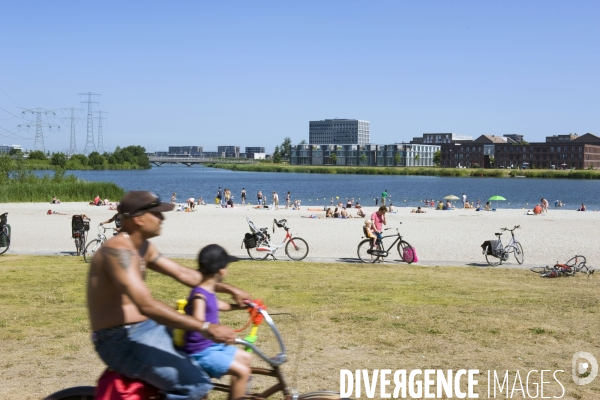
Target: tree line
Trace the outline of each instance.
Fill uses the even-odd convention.
[[[149,161],[145,148],[141,146],[128,146],[123,148],[117,147],[113,153],[105,152],[101,154],[95,151],[86,156],[83,154],[75,154],[69,157],[67,154],[61,152],[47,153],[38,150],[29,152],[27,158],[33,163],[38,161],[44,163],[48,163],[58,169],[76,170],[91,169],[97,170],[110,169],[147,169],[151,167]],[[8,154],[22,160],[24,155],[21,150],[12,149]]]

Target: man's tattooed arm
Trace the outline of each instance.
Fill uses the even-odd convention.
[[[163,255],[159,252],[151,261],[150,259],[150,263],[154,263],[153,264],[157,262],[162,256]]]
[[[101,247],[102,252],[115,258],[116,258],[119,266],[126,271],[128,271],[131,263],[132,252],[130,250],[122,249],[117,249],[109,247]]]

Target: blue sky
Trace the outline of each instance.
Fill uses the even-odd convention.
[[[295,143],[308,138],[308,121],[339,117],[368,120],[371,124],[371,142],[383,144],[406,141],[425,132],[449,132],[476,137],[482,134],[524,134],[528,141],[543,141],[546,135],[591,132],[600,135],[600,1],[513,1],[491,2],[441,1],[269,1],[124,2],[38,1],[3,3],[0,19],[0,144],[17,144],[33,149],[35,129],[16,128],[21,123],[22,109],[83,107],[79,92],[101,93],[96,110],[106,111],[104,148],[139,144],[151,151],[173,145],[202,145],[208,152],[220,145],[265,146],[269,152],[287,136]],[[69,150],[69,122],[59,132],[46,130],[45,147],[52,152]],[[76,127],[78,150],[86,146],[85,120]],[[45,115],[48,123],[61,122]]]

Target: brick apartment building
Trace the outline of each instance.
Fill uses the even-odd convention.
[[[463,140],[440,144],[441,158],[441,167],[480,167],[515,168],[519,167],[548,169],[550,168],[563,169],[578,168],[576,169],[600,168],[600,138],[590,133],[581,136],[575,135],[558,135],[547,137],[545,142],[530,143],[524,142],[521,135],[507,135],[503,136],[483,135],[474,140]]]

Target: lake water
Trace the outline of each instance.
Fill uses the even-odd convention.
[[[329,204],[332,197],[345,202],[349,197],[358,200],[364,205],[373,206],[375,197],[380,197],[382,191],[388,189],[393,205],[417,207],[426,198],[439,200],[451,194],[462,198],[463,191],[471,202],[480,198],[483,204],[490,196],[499,195],[508,200],[499,202],[499,208],[530,208],[545,196],[553,207],[554,200],[561,199],[567,209],[577,209],[582,202],[590,209],[600,209],[600,180],[509,178],[434,177],[416,176],[379,176],[289,173],[241,172],[197,166],[188,167],[181,165],[165,165],[147,170],[105,171],[69,171],[68,173],[89,181],[111,181],[127,190],[151,190],[166,201],[170,201],[171,193],[176,192],[178,202],[183,202],[190,197],[202,197],[206,202],[213,201],[219,186],[231,189],[236,203],[241,202],[240,195],[242,187],[246,188],[248,200],[256,204],[256,194],[260,189],[270,200],[273,189],[277,192],[283,204],[287,191],[291,191],[292,199],[301,199],[304,206]]]

